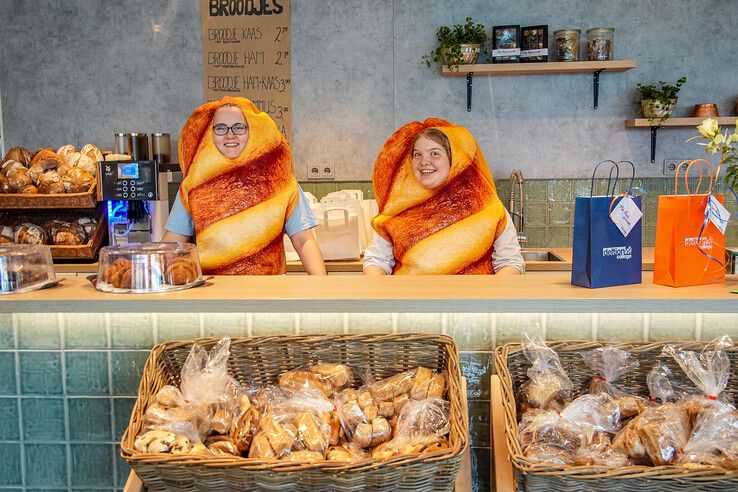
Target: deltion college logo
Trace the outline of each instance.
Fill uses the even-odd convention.
[[[603,248],[602,253],[603,257],[614,256],[619,260],[624,260],[632,258],[632,246],[622,246],[620,247],[609,247]]]

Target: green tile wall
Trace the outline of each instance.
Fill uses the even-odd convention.
[[[572,243],[574,219],[574,201],[577,196],[588,196],[590,192],[591,179],[526,179],[524,183],[525,203],[524,213],[525,219],[525,231],[528,241],[524,246],[529,248],[550,247],[571,247]],[[633,184],[636,195],[642,196],[642,209],[643,245],[647,247],[654,246],[656,217],[659,194],[674,194],[673,178],[636,178]],[[319,199],[335,189],[361,189],[365,198],[374,198],[369,180],[360,182],[333,182],[327,183],[301,182],[303,189],[312,193]],[[734,217],[738,210],[738,205],[730,192],[722,184],[717,186],[716,191],[724,194],[726,207]],[[500,178],[496,183],[498,194],[504,205],[508,207],[510,192],[509,180]],[[726,233],[726,245],[738,245],[738,226],[730,225]],[[608,186],[607,179],[595,179],[594,194],[606,194]],[[630,181],[622,180],[617,187],[618,192],[624,191]],[[690,187],[695,188],[696,179],[690,179]],[[683,193],[683,181],[678,192]]]
[[[674,316],[655,313],[325,313],[210,313],[181,315],[181,331],[175,315],[156,313],[112,313],[101,315],[55,314],[47,317],[19,314],[0,318],[0,375],[0,418],[3,423],[0,434],[0,488],[4,491],[16,487],[20,490],[121,490],[130,470],[118,455],[118,444],[129,422],[143,368],[155,340],[205,335],[236,336],[309,333],[367,333],[421,331],[453,335],[460,347],[461,372],[467,377],[472,466],[477,485],[490,483],[489,377],[494,373],[494,346],[520,340],[521,329],[543,329],[548,339],[569,338],[611,340],[711,339],[726,331],[738,339],[738,316],[730,314],[700,313]],[[553,196],[567,196],[560,182]],[[51,322],[51,327],[41,327],[41,319]]]

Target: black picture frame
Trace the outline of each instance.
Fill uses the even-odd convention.
[[[531,26],[523,26],[521,29],[521,55],[520,59],[521,63],[547,62],[549,60],[548,49],[548,25],[535,25]],[[527,52],[534,50],[545,50],[545,54],[529,55]]]
[[[520,25],[493,26],[493,42],[492,63],[516,63],[520,62],[520,47],[521,49]],[[515,50],[511,54],[499,55],[494,53],[499,50]]]

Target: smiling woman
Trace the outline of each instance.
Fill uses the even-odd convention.
[[[371,245],[365,252],[364,275],[399,274],[516,274],[524,272],[524,263],[512,221],[499,200],[494,183],[481,151],[472,135],[464,128],[440,119],[428,119],[424,123],[414,122],[404,126],[388,139],[375,163],[373,182],[380,213],[371,221],[376,234]]]
[[[245,117],[239,108],[234,105],[224,105],[216,110],[213,117],[213,139],[218,150],[225,156],[231,158],[237,158],[245,148],[249,138],[248,126]]]

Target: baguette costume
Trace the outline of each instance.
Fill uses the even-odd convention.
[[[504,208],[499,198],[491,175],[477,142],[465,128],[440,119],[428,119],[423,122],[412,122],[398,129],[385,143],[376,161],[373,176],[373,186],[380,213],[372,220],[373,229],[383,238],[393,244],[396,262],[392,274],[493,274],[491,262],[494,241],[504,230],[507,220]],[[449,176],[444,184],[435,190],[428,190],[418,183],[413,174],[411,153],[415,136],[424,128],[436,128],[448,137],[451,149]]]
[[[180,187],[180,195],[184,208],[192,215],[203,274],[232,274],[236,275],[281,274],[285,272],[285,255],[283,243],[284,224],[296,206],[298,198],[298,186],[294,174],[289,145],[270,117],[246,98],[225,96],[222,100],[204,104],[194,111],[183,127],[178,150],[180,165],[184,178]],[[220,107],[228,104],[238,106],[244,114],[249,130],[249,139],[242,153],[236,158],[225,157],[215,146],[211,127],[214,113]]]

